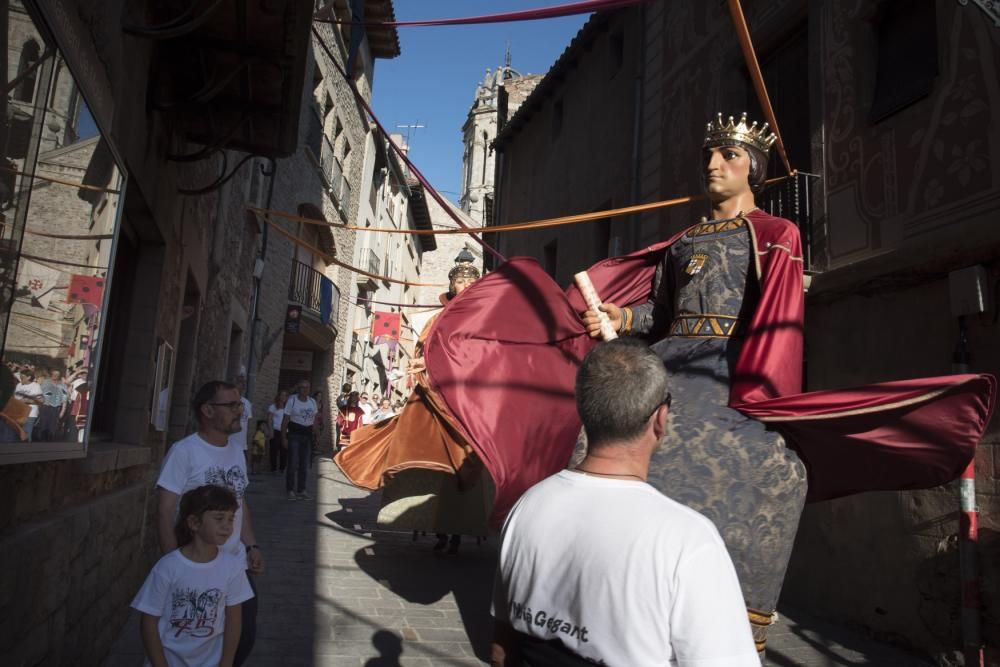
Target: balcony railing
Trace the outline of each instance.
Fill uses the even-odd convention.
[[[321,121],[316,114],[312,114],[310,118],[306,143],[310,157],[322,180],[324,187],[337,204],[346,212],[349,206],[352,189],[343,172],[343,166],[335,154],[334,145],[324,132]]]
[[[299,261],[293,260],[289,286],[288,300],[300,304],[318,318],[322,320],[323,307],[322,282],[325,277],[322,273]],[[336,285],[331,282],[331,294],[329,306],[329,320],[328,325],[331,329],[335,329],[337,314],[339,310],[340,292]]]
[[[349,204],[352,192],[351,186],[343,172],[343,167],[340,161],[333,153],[331,145],[328,152],[324,152],[325,157],[323,165],[325,173],[328,173],[330,192],[336,200],[343,208],[346,212]]]
[[[771,187],[756,196],[758,206],[772,215],[788,219],[798,226],[802,240],[804,269],[809,272],[814,269],[812,259],[813,229],[813,214],[812,209],[813,187],[820,176],[799,171],[795,177]]]

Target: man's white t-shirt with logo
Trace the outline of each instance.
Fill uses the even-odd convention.
[[[191,665],[218,665],[222,657],[226,607],[243,603],[254,596],[243,566],[237,558],[220,550],[216,558],[207,564],[190,561],[179,549],[164,555],[153,568],[131,605],[140,612],[159,617],[158,627],[168,665],[172,667],[183,667]]]
[[[239,432],[231,434],[229,438],[229,443],[238,445],[242,451],[246,451],[248,447],[248,425],[249,421],[252,417],[252,405],[248,399],[241,397],[241,402],[243,405],[243,409],[240,421],[241,428]]]
[[[284,412],[289,418],[289,422],[304,427],[312,428],[314,424],[316,414],[318,408],[315,400],[310,397],[302,399],[297,395],[292,395],[288,399],[285,405]]]
[[[519,632],[545,640],[557,639],[573,653],[601,664],[626,666],[759,667],[761,663],[753,644],[747,613],[734,567],[714,525],[702,515],[666,497],[644,482],[594,477],[563,470],[529,489],[512,510],[504,526],[492,613]]]
[[[238,558],[246,566],[246,553],[240,539],[241,534],[244,496],[248,483],[244,450],[231,442],[224,446],[215,446],[205,441],[196,432],[173,444],[167,453],[156,485],[180,496],[190,490],[206,485],[216,485],[228,488],[236,495],[239,505],[235,517],[233,534],[220,549]]]

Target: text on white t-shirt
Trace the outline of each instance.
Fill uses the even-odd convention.
[[[575,654],[602,664],[638,667],[670,665],[708,667],[760,667],[740,587],[730,557],[714,525],[707,518],[663,495],[644,482],[589,477],[578,472],[562,471],[529,489],[514,507],[504,525],[492,613],[517,631],[544,640],[556,639]]]
[[[177,549],[163,556],[153,568],[130,606],[141,612],[159,618],[158,627],[168,665],[175,667],[191,665],[218,665],[222,656],[226,608],[242,603],[252,598],[253,594],[243,566],[238,559],[220,550],[216,558],[209,563],[200,563],[189,560]]]

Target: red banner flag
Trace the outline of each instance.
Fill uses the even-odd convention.
[[[371,327],[371,335],[375,345],[383,342],[394,341],[398,341],[400,337],[400,313],[387,312],[383,311],[375,311]]]
[[[103,295],[105,283],[105,278],[98,276],[77,275],[75,273],[71,278],[67,294],[66,303],[72,303],[89,304],[100,308],[103,301]]]

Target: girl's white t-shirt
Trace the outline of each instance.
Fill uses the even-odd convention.
[[[200,563],[189,560],[177,549],[163,556],[153,568],[130,606],[141,612],[159,617],[158,628],[167,662],[170,667],[217,666],[222,657],[226,607],[240,604],[254,597],[243,566],[240,560],[220,550],[212,562]]]
[[[268,413],[271,418],[271,426],[276,432],[281,430],[284,414],[284,408],[277,408],[275,404],[271,404],[268,408]]]

